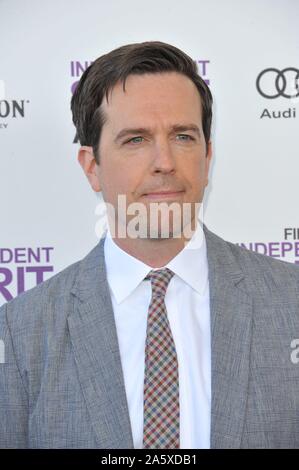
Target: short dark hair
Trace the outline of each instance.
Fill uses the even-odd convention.
[[[123,88],[125,92],[125,83],[128,75],[140,75],[149,73],[178,72],[190,78],[197,88],[201,98],[202,108],[202,126],[206,143],[210,140],[212,113],[212,96],[209,88],[203,79],[199,77],[197,63],[181,50],[169,44],[158,41],[148,41],[140,43],[128,44],[115,49],[108,53],[101,56],[92,63],[84,72],[71,99],[71,108],[78,139],[81,145],[92,146],[97,163],[99,163],[98,149],[101,132],[105,119],[101,107],[102,101],[105,95],[107,100],[109,92],[120,80],[123,84]]]

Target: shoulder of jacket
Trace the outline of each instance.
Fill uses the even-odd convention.
[[[276,288],[279,289],[291,288],[299,289],[299,265],[259,253],[250,250],[244,247],[239,246],[231,242],[226,242],[232,254],[238,263],[241,269],[245,275],[249,275],[255,284],[259,282],[259,284],[263,283],[271,286],[271,290]]]
[[[37,321],[39,316],[44,315],[45,311],[51,303],[60,302],[67,297],[75,281],[81,261],[81,260],[68,266],[48,279],[34,287],[22,293],[2,306],[0,309],[0,313],[7,312],[10,323],[18,322],[20,326],[24,322],[29,320],[28,315],[31,319],[35,318]]]

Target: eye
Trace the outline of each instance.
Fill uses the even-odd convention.
[[[135,136],[137,137],[134,137],[125,142],[126,143],[141,143],[143,139],[143,137],[139,136]]]
[[[186,134],[178,134],[177,137],[179,137],[179,141],[180,140],[186,141],[193,140],[195,139],[191,136]]]

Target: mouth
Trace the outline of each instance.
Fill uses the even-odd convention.
[[[143,194],[143,196],[141,197],[148,199],[166,199],[179,197],[185,192],[183,191],[157,191],[159,192],[154,192]]]

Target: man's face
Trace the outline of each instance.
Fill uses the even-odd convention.
[[[127,78],[125,93],[121,82],[112,89],[108,102],[104,100],[101,106],[106,118],[100,138],[99,151],[100,161],[99,165],[94,164],[93,177],[88,176],[94,191],[102,191],[104,200],[117,208],[118,195],[125,195],[127,208],[131,203],[143,203],[148,211],[150,203],[178,203],[182,207],[183,203],[202,202],[204,189],[208,182],[208,173],[211,156],[211,143],[206,144],[202,128],[202,118],[201,101],[197,88],[189,78],[175,72],[157,74],[132,75]],[[160,191],[172,191],[172,194],[156,194]]]

